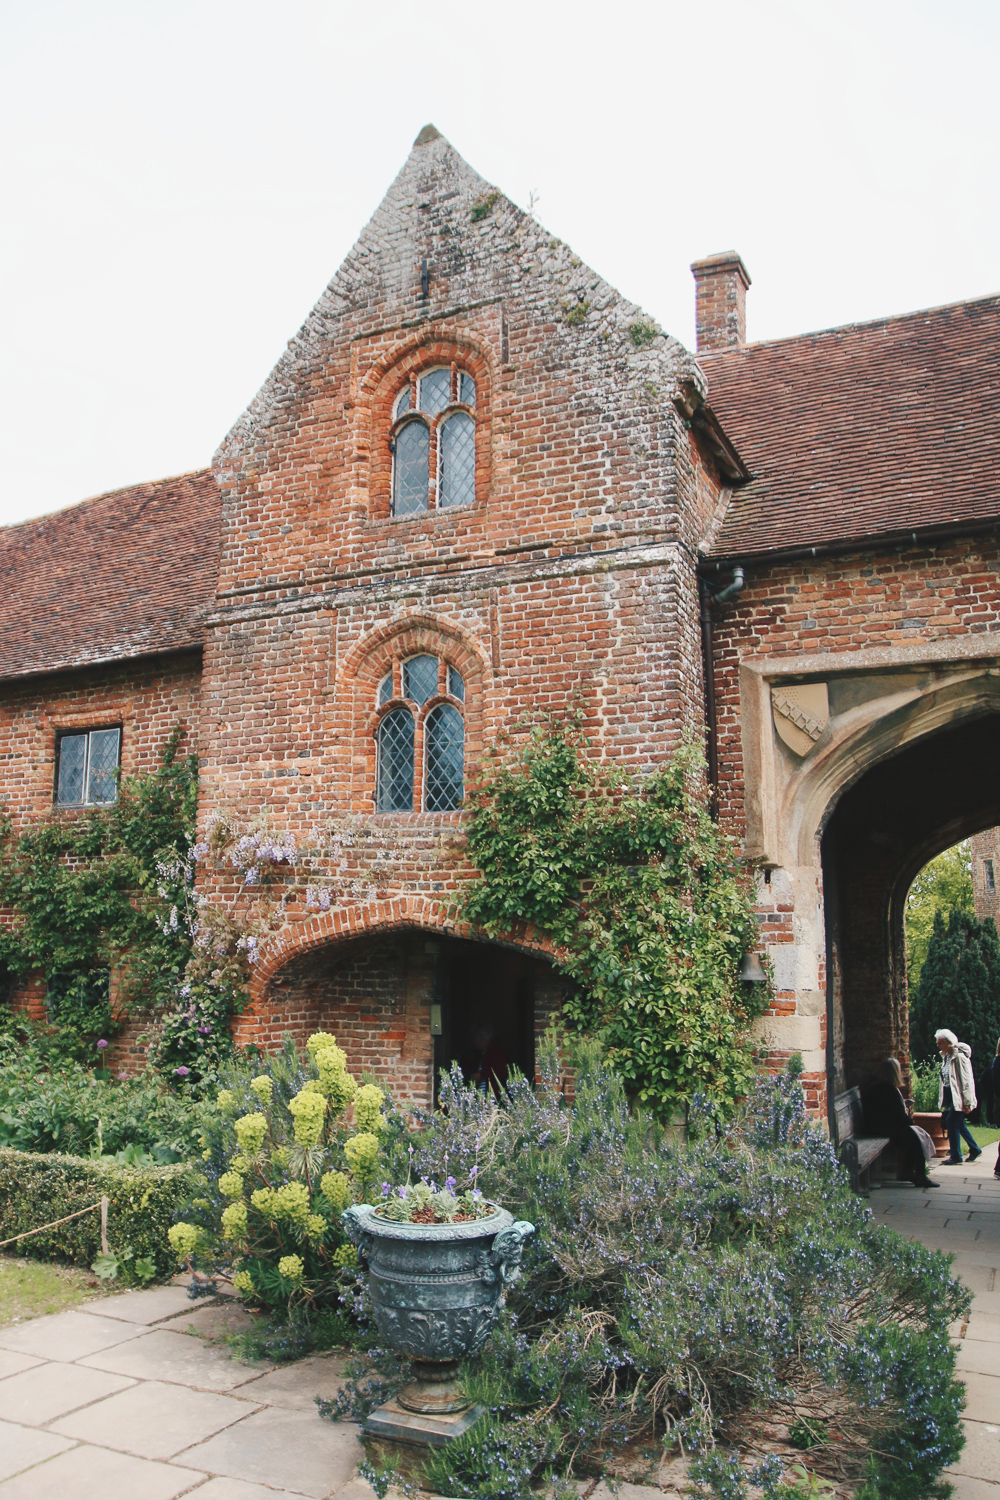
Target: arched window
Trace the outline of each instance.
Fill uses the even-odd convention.
[[[376,707],[382,711],[375,730],[377,758],[375,809],[380,812],[409,812],[417,808],[430,812],[451,811],[461,807],[464,796],[464,722],[465,682],[459,670],[443,658],[424,653],[397,660],[381,679],[376,690]]]
[[[439,443],[439,473],[438,502],[440,509],[469,504],[475,499],[475,423],[465,411],[451,414],[441,425]]]
[[[405,515],[425,510],[428,504],[428,471],[430,448],[430,432],[423,421],[410,419],[399,431],[395,440],[393,479],[393,508],[396,515]]]
[[[432,368],[411,381],[398,393],[393,408],[393,431],[390,445],[393,456],[392,509],[395,516],[406,516],[432,508],[451,508],[471,504],[475,500],[476,388],[473,376],[453,365]]]
[[[413,714],[407,709],[400,707],[392,710],[381,720],[378,729],[378,776],[377,809],[383,812],[411,811],[413,807],[415,722]]]
[[[433,708],[427,717],[424,734],[425,746],[425,777],[424,798],[426,811],[450,810],[460,806],[464,796],[464,722],[461,714],[452,704],[439,704]]]

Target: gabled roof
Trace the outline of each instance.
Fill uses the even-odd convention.
[[[708,554],[714,558],[735,560],[758,554],[790,552],[964,526],[972,530],[1000,517],[1000,297],[992,297],[912,314],[698,356],[709,385],[708,402],[754,478],[735,492]]]
[[[202,616],[214,597],[218,559],[220,508],[219,489],[210,471],[205,470],[153,483],[140,484],[91,499],[68,509],[0,530],[0,678],[12,678],[190,648],[203,642]]]

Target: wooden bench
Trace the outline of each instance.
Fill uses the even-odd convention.
[[[890,1142],[888,1137],[866,1136],[860,1089],[854,1088],[834,1098],[834,1120],[836,1135],[836,1145],[841,1162],[848,1170],[853,1190],[867,1197],[869,1193],[868,1175],[870,1169],[880,1158]]]

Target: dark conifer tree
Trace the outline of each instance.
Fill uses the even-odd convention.
[[[913,1059],[922,1062],[939,1056],[933,1037],[937,1029],[948,1028],[971,1047],[974,1074],[978,1080],[994,1055],[1000,1035],[1000,942],[993,921],[980,922],[960,909],[952,909],[946,919],[940,910],[935,914],[934,926],[921,976],[910,1003],[910,1046]]]

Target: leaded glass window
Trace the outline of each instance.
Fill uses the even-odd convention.
[[[395,515],[409,515],[428,508],[430,434],[425,422],[411,419],[399,432],[396,438],[393,472],[393,510]]]
[[[420,655],[403,662],[403,696],[421,705],[437,693],[438,675],[438,658],[430,655]]]
[[[476,401],[476,391],[475,382],[471,376],[464,372],[460,372],[458,379],[458,401],[471,407],[475,407]]]
[[[428,714],[425,727],[425,806],[427,811],[441,811],[454,810],[461,805],[464,795],[464,724],[460,712],[451,704],[438,704]]]
[[[395,403],[394,412],[394,419],[398,419],[410,410],[411,400],[410,388],[408,384],[403,389],[398,396]]]
[[[393,683],[392,673],[391,671],[382,678],[379,684],[377,694],[377,704],[380,708],[391,699]]]
[[[447,682],[449,694],[459,700],[464,702],[465,690],[463,677],[457,669],[449,665],[447,669]]]
[[[422,376],[418,383],[418,405],[420,410],[433,417],[451,403],[451,368],[437,368]]]
[[[401,707],[392,710],[382,719],[377,732],[378,757],[377,776],[377,810],[381,812],[408,812],[413,810],[414,755],[415,727],[413,714],[407,709]]]
[[[58,805],[106,805],[116,801],[121,734],[120,729],[114,728],[61,735],[58,742],[57,757],[56,801]]]
[[[440,478],[438,504],[442,509],[469,504],[475,499],[475,423],[467,413],[459,412],[447,419],[441,426],[439,439],[440,451]]]

